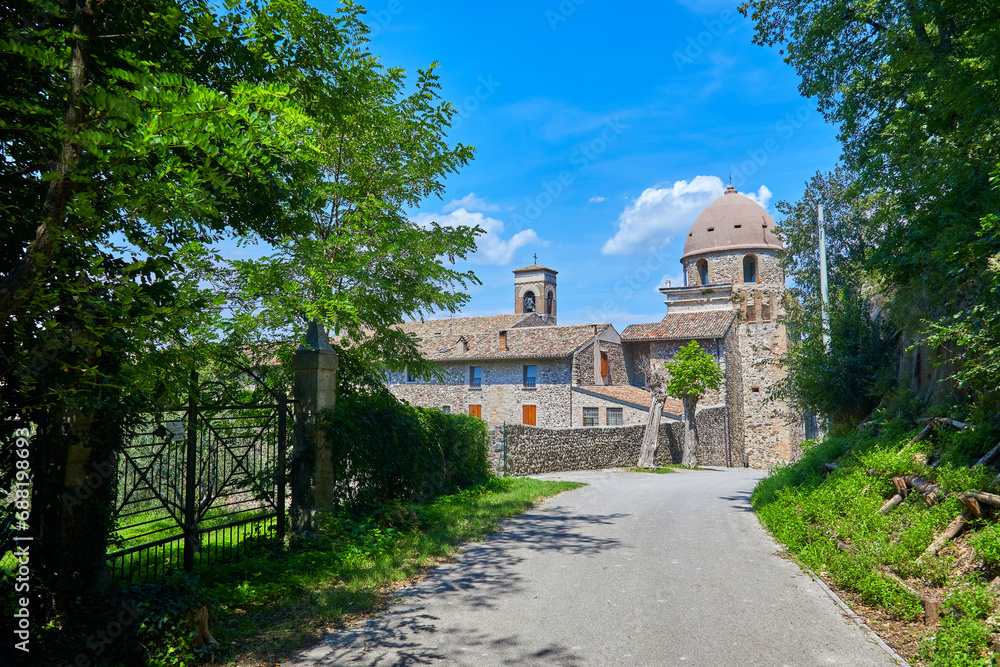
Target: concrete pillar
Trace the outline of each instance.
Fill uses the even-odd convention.
[[[334,503],[333,488],[334,482],[330,446],[317,427],[317,418],[322,411],[335,406],[338,359],[336,352],[330,345],[325,330],[319,322],[313,321],[308,328],[305,340],[293,355],[295,415],[292,461],[292,515],[293,531],[311,530],[315,510],[332,507]]]

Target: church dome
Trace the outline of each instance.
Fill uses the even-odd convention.
[[[773,250],[782,248],[782,243],[775,233],[775,222],[763,207],[748,197],[737,192],[733,186],[729,185],[725,193],[714,201],[697,217],[690,230],[684,246],[684,257],[714,251],[734,249],[769,249]]]

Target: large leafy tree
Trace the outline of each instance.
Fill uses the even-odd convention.
[[[318,320],[340,336],[341,346],[353,343],[350,353],[373,367],[409,367],[419,373],[434,370],[416,351],[415,341],[392,326],[402,320],[436,311],[456,311],[468,298],[463,288],[478,281],[472,273],[456,270],[454,263],[474,250],[477,228],[417,224],[407,213],[427,196],[441,196],[444,178],[468,162],[474,153],[468,145],[449,145],[445,136],[455,109],[440,100],[434,67],[418,73],[413,91],[408,89],[405,74],[400,68],[384,68],[367,47],[367,28],[359,19],[357,7],[349,3],[334,19],[306,10],[296,27],[286,23],[276,59],[289,64],[275,73],[295,89],[293,96],[315,122],[313,138],[323,155],[321,170],[309,184],[312,195],[309,224],[275,240],[261,259],[235,262],[217,276],[236,315],[230,328],[234,341],[253,342],[260,348],[288,347],[310,320]],[[323,39],[313,26],[335,24],[343,38],[339,43]],[[293,47],[298,56],[283,51]]]
[[[1000,194],[990,185],[990,173],[1000,159],[1000,10],[994,4],[967,0],[881,0],[874,2],[819,0],[803,4],[786,0],[752,0],[741,5],[741,11],[755,20],[757,44],[780,47],[801,78],[800,92],[814,98],[827,119],[838,125],[844,164],[852,175],[845,199],[876,202],[862,221],[865,257],[857,267],[887,302],[893,319],[906,333],[906,346],[919,345],[939,325],[980,312],[989,295],[983,280],[990,275],[988,260],[1000,250],[997,237],[980,223],[1000,207]],[[959,362],[974,360],[958,348],[939,352],[959,355]]]
[[[158,364],[156,353],[194,324],[209,299],[192,280],[187,267],[204,261],[213,243],[227,237],[257,236],[273,239],[295,227],[308,194],[300,185],[317,167],[308,118],[290,97],[289,85],[268,78],[269,64],[246,27],[275,12],[267,3],[235,6],[229,12],[196,0],[120,2],[22,0],[0,9],[0,62],[7,74],[0,83],[0,143],[3,153],[0,261],[0,393],[5,445],[13,429],[27,425],[32,429],[31,468],[33,473],[31,526],[37,542],[32,556],[38,620],[101,587],[112,483],[99,484],[86,503],[70,507],[62,502],[119,448],[123,425],[155,396],[155,379],[170,374],[173,364]],[[7,488],[13,469],[10,447],[3,449],[3,485]],[[192,361],[174,353],[169,360],[188,370]]]

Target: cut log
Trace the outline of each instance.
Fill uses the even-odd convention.
[[[940,487],[934,484],[920,478],[913,478],[910,482],[910,486],[920,492],[923,496],[925,501],[932,506],[938,503],[942,494]]]
[[[968,425],[965,423],[945,417],[934,417],[930,418],[924,418],[917,420],[930,426],[949,425],[959,429],[965,429]]]
[[[971,490],[963,494],[962,498],[972,498],[979,502],[995,507],[1000,508],[1000,495]]]
[[[904,496],[898,493],[897,493],[881,507],[877,512],[881,514],[886,514],[899,505],[905,500]]]
[[[924,595],[907,584],[897,575],[890,571],[882,569],[880,573],[892,579],[911,595],[922,602],[925,610],[924,617],[924,621],[925,625],[930,626],[937,625],[940,617],[940,607],[942,600],[937,597]]]
[[[926,557],[936,555],[947,542],[959,534],[966,525],[970,517],[968,510],[964,510],[961,514],[956,517],[946,528],[941,534],[937,536],[918,559],[918,561]]]
[[[912,438],[908,444],[914,444],[924,439],[933,427],[931,424],[927,424],[919,433]]]
[[[981,518],[982,514],[981,508],[978,501],[975,497],[968,496],[964,496],[959,500],[976,519]]]
[[[1000,455],[1000,442],[997,445],[977,461],[976,465],[989,465],[993,463]]]

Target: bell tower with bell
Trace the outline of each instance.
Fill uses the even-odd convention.
[[[537,255],[535,255],[533,264],[513,271],[514,275],[515,301],[514,312],[520,315],[536,314],[544,320],[546,324],[556,325],[556,271],[537,264]]]

